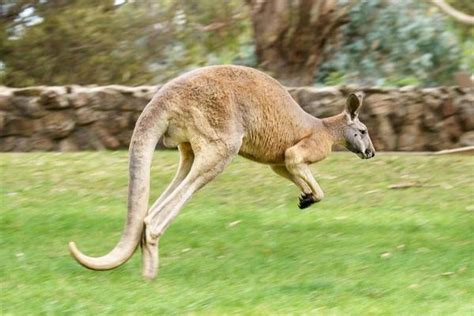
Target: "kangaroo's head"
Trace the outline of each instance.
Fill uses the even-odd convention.
[[[345,122],[343,129],[344,146],[349,150],[357,154],[361,159],[369,159],[375,156],[375,151],[366,126],[359,120],[359,112],[362,105],[363,95],[362,93],[351,93],[347,99],[344,112],[345,118]]]

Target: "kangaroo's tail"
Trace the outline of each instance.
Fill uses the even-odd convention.
[[[130,145],[129,154],[129,180],[128,203],[128,212],[124,229],[120,240],[113,250],[101,257],[92,257],[84,255],[77,247],[74,242],[69,242],[69,249],[73,257],[82,265],[87,268],[95,270],[106,270],[113,269],[123,264],[132,256],[140,241],[144,225],[143,222],[147,212],[149,195],[151,162],[157,142],[167,129],[168,125],[168,121],[164,116],[158,105],[152,101],[147,106],[139,118],[135,127]]]

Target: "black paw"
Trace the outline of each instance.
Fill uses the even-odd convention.
[[[302,194],[299,199],[299,202],[298,207],[301,209],[307,208],[308,207],[316,202],[311,194]]]

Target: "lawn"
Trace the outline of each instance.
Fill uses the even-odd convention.
[[[370,160],[361,160],[350,153],[337,153],[312,168],[326,195],[323,201],[303,211],[297,208],[298,191],[291,183],[273,174],[268,167],[239,158],[213,182],[204,188],[189,202],[161,240],[161,269],[156,280],[146,283],[141,278],[139,251],[128,263],[113,271],[99,272],[84,269],[70,257],[66,244],[73,239],[87,255],[103,255],[114,246],[120,235],[125,215],[128,165],[126,152],[1,154],[1,298],[2,315],[60,314],[81,315],[147,315],[178,315],[187,314],[210,315],[236,314],[253,315],[473,315],[474,285],[473,270],[474,160],[472,156],[440,156],[381,154]],[[154,158],[151,199],[156,199],[175,172],[178,156],[176,152],[158,152]],[[406,189],[390,189],[393,184],[413,184]]]

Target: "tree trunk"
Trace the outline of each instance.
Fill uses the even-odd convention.
[[[297,1],[285,0],[248,0],[247,2],[250,6],[257,55],[259,67],[277,79],[285,85],[290,86],[310,85],[323,59],[328,47],[337,37],[339,29],[345,22],[350,5],[339,5],[336,0],[301,0]]]

